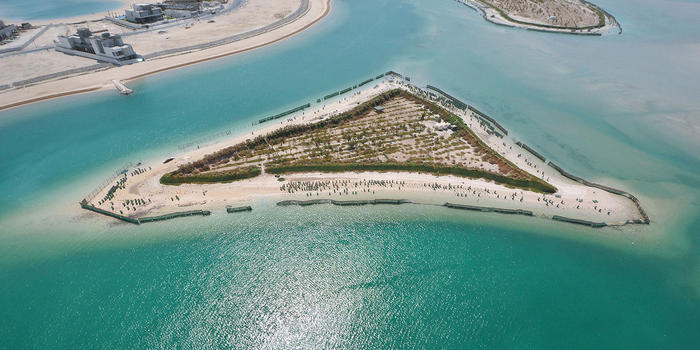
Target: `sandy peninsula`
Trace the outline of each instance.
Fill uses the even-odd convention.
[[[248,206],[263,198],[276,200],[284,204],[308,204],[332,200],[339,204],[366,204],[389,199],[424,205],[447,205],[472,210],[502,209],[506,212],[551,219],[556,217],[578,220],[588,225],[611,226],[648,222],[648,218],[636,199],[584,184],[564,175],[548,163],[535,151],[499,131],[499,127],[487,121],[476,111],[449,103],[449,97],[414,86],[397,75],[389,74],[363,86],[355,85],[337,96],[320,98],[303,110],[265,122],[251,134],[241,135],[190,151],[166,160],[155,160],[126,169],[105,187],[90,194],[83,203],[92,208],[133,219],[186,211],[224,211],[227,206],[232,208]],[[271,173],[272,164],[248,178],[220,183],[185,183],[178,185],[163,185],[164,175],[175,173],[201,159],[227,148],[251,142],[254,138],[295,126],[307,126],[333,120],[345,112],[354,111],[359,105],[398,90],[422,96],[460,118],[485,146],[507,162],[484,161],[486,152],[472,147],[461,147],[455,143],[449,150],[438,150],[445,160],[462,161],[470,169],[480,169],[493,173],[505,172],[510,178],[521,172],[521,177],[550,187],[521,188],[498,180],[468,177],[452,174],[433,174],[422,171],[352,171],[330,172],[320,171]],[[410,121],[421,129],[414,132],[414,138],[428,139],[432,137],[449,142],[458,142],[460,138],[450,134],[455,129],[445,128],[429,113],[423,113],[418,121]],[[413,102],[399,98],[384,103],[385,111],[371,110],[365,118],[402,116],[409,119]],[[243,170],[247,164],[255,166],[265,163],[261,158],[254,159],[241,157],[211,165],[225,171],[233,166]],[[286,161],[302,158],[290,144],[276,143],[270,147],[280,154],[297,154]],[[406,138],[402,147],[395,138],[385,142],[390,147],[419,148],[426,147]],[[396,154],[383,148],[383,156],[377,156],[379,161],[395,161]],[[358,124],[351,124],[349,129],[343,129],[344,135],[351,129],[361,132]],[[297,145],[311,143],[310,139],[299,139]],[[368,138],[365,143],[378,143]],[[257,147],[264,154],[264,147]],[[353,136],[344,136],[348,141]],[[311,136],[322,138],[316,133]]]
[[[132,30],[117,25],[104,19],[104,14],[93,17],[89,16],[43,24],[36,31],[43,30],[29,47],[19,52],[0,54],[0,63],[9,68],[0,80],[0,110],[67,95],[115,88],[111,80],[118,80],[125,83],[152,74],[231,55],[274,43],[306,29],[326,16],[330,10],[330,0],[283,0],[272,2],[260,0],[230,1],[225,5],[235,7],[217,14],[148,29]],[[131,44],[137,52],[147,58],[144,62],[122,66],[114,66],[86,58],[66,55],[52,49],[53,42],[58,34],[73,33],[77,28],[86,26],[94,31],[103,30],[122,35],[125,42]]]
[[[506,26],[538,31],[584,35],[600,35],[608,33],[621,33],[622,29],[614,16],[593,3],[583,0],[455,0],[480,12],[485,19],[493,23]]]

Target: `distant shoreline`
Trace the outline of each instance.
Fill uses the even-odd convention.
[[[590,36],[599,36],[617,29],[619,35],[622,33],[622,29],[615,17],[595,4],[584,0],[579,0],[584,4],[588,5],[596,11],[600,17],[601,23],[594,25],[579,27],[567,27],[544,24],[519,20],[513,18],[505,11],[492,5],[488,2],[484,0],[454,0],[460,3],[470,7],[480,13],[485,20],[491,23],[508,27],[536,31],[552,33],[566,34]]]
[[[119,80],[123,82],[130,82],[151,75],[183,67],[221,58],[249,51],[273,44],[304,31],[324,18],[331,12],[331,0],[310,0],[312,6],[306,14],[294,21],[283,26],[250,38],[193,52],[176,55],[132,65],[113,68],[41,83],[0,93],[0,111],[61,97],[103,90],[113,89],[111,80]],[[89,84],[90,79],[101,81],[99,85]],[[314,5],[324,5],[320,13]]]

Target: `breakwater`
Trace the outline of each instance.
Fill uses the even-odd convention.
[[[227,213],[232,213],[248,211],[252,211],[252,207],[250,206],[245,206],[235,207],[227,206],[226,209]]]
[[[386,76],[394,76],[403,79],[404,76],[396,72],[390,70],[388,72],[380,74],[373,78],[371,77],[357,84],[328,94],[316,100],[317,103],[339,96],[365,85],[375,80],[378,80]],[[307,103],[300,106],[275,115],[263,118],[252,124],[254,125],[263,123],[284,117],[310,107],[311,103]],[[465,106],[467,105],[453,97],[449,97],[453,100],[453,104],[460,104]],[[442,91],[435,87],[432,88]],[[406,76],[405,79],[408,79]],[[465,107],[461,109],[467,108]]]
[[[316,101],[319,102],[322,100],[327,100],[340,95],[367,84],[375,80],[381,79],[385,76],[391,75],[403,78],[402,75],[393,71],[389,71],[378,75],[376,77],[367,79],[361,82],[356,85],[339,90],[324,96]]]
[[[607,186],[591,182],[567,172],[560,167],[551,161],[547,164],[556,170],[562,175],[572,180],[588,186],[600,189],[608,192],[626,197],[630,199],[635,205],[639,213],[643,220],[634,219],[636,220],[630,220],[626,223],[641,224],[650,224],[650,219],[649,217],[641,205],[640,201],[633,195],[624,191]]]
[[[397,205],[406,203],[421,204],[427,203],[419,203],[408,200],[386,199],[362,200],[351,200],[343,201],[327,199],[316,199],[314,200],[286,200],[277,202],[277,206],[288,206],[292,205],[305,206],[320,204],[331,204],[341,206],[359,206],[381,204],[390,204]],[[458,204],[447,202],[441,206],[454,209],[465,210],[480,212],[490,212],[502,214],[530,216],[534,216],[533,211],[522,209],[512,209],[493,207]],[[586,226],[593,228],[600,228],[610,226],[604,222],[596,222],[585,220],[566,217],[557,215],[553,215],[551,218],[556,221],[566,222]]]
[[[374,78],[370,78],[362,82],[357,85],[359,87],[371,82],[375,79]]]
[[[491,123],[503,133],[503,134],[508,135],[508,131],[495,120],[479,110],[470,105],[469,104],[468,109],[474,113],[479,117]]]
[[[392,70],[389,71],[384,74],[394,76],[403,80],[404,76]]]
[[[454,97],[442,90],[434,86],[430,85],[426,85],[427,89],[435,91],[443,95],[450,102],[456,107],[462,110],[466,110],[468,108],[468,104],[465,103]]]
[[[310,103],[306,103],[306,104],[296,107],[278,114],[264,118],[260,119],[257,123],[260,124],[269,121],[281,118],[294,113],[305,109],[311,107]]]
[[[492,207],[488,207],[468,205],[456,204],[447,202],[443,206],[450,208],[466,210],[485,212],[493,212],[505,214],[513,214],[529,216],[533,216],[533,212],[528,210],[518,209],[509,209]]]
[[[552,218],[553,220],[565,222],[582,225],[589,226],[593,228],[598,228],[608,226],[606,223],[602,222],[595,222],[584,220],[565,217],[557,215],[554,215]]]
[[[153,222],[167,220],[179,217],[194,216],[207,216],[211,214],[211,212],[207,210],[191,210],[193,211],[176,212],[162,215],[158,216],[138,218],[139,223]]]
[[[316,199],[314,200],[286,200],[278,202],[277,203],[278,206],[286,206],[293,205],[306,206],[320,204],[331,204],[341,206],[354,206],[383,204],[400,205],[400,204],[413,203],[409,200],[401,199],[383,199],[361,200],[346,200],[348,201],[325,199]]]
[[[105,210],[95,207],[86,202],[88,201],[84,200],[79,203],[83,209],[89,210],[97,213],[115,218],[126,222],[135,224],[139,225],[141,223],[136,219],[132,218],[118,214]]]
[[[350,91],[355,88],[356,88],[361,85],[353,85],[355,86],[345,88],[343,89],[324,96],[323,99],[323,100],[327,100],[334,97],[341,95]],[[367,80],[365,83],[366,84]]]
[[[538,152],[533,149],[527,145],[519,141],[515,143],[517,144],[517,145],[526,150],[530,153],[544,162],[546,161],[545,157]]]
[[[179,217],[192,216],[207,216],[211,214],[211,212],[207,210],[196,210],[170,213],[157,216],[137,218],[133,218],[108,211],[91,205],[85,200],[80,202],[81,207],[84,209],[115,218],[122,221],[138,225],[144,223],[167,220]]]

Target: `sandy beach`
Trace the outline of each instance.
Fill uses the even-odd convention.
[[[481,13],[484,19],[495,24],[516,28],[545,32],[585,35],[601,35],[611,33],[620,34],[622,30],[620,25],[614,17],[596,5],[589,2],[572,2],[566,1],[545,3],[544,1],[531,3],[537,5],[535,11],[510,12],[494,7],[492,3],[476,0],[455,0]],[[552,23],[552,21],[573,16],[579,15],[578,22],[574,21],[570,23]],[[599,26],[597,14],[591,13],[593,9],[602,13],[604,24]],[[555,5],[576,4],[564,12]],[[502,6],[504,2],[513,4],[505,0],[497,2]],[[540,3],[546,5],[540,8]],[[548,8],[554,4],[554,9]],[[523,3],[514,2],[518,4],[523,5]]]
[[[474,114],[452,108],[452,112],[459,115],[489,146],[522,169],[554,185],[559,190],[554,194],[544,194],[511,188],[481,179],[403,172],[364,172],[283,174],[281,178],[265,173],[254,178],[227,183],[205,184],[162,185],[159,181],[163,175],[176,169],[180,165],[199,159],[205,155],[287,125],[314,122],[347,110],[383,92],[396,88],[409,89],[408,85],[400,80],[391,78],[362,90],[354,90],[337,98],[319,103],[303,112],[299,112],[283,120],[266,123],[250,134],[237,136],[178,155],[172,161],[152,160],[127,170],[127,179],[122,189],[115,192],[114,198],[101,204],[96,203],[107,194],[109,185],[87,200],[99,208],[132,217],[150,216],[195,209],[222,210],[228,205],[237,206],[248,205],[262,198],[277,200],[299,200],[322,199],[345,200],[402,199],[421,204],[442,205],[446,202],[467,205],[530,210],[536,217],[551,218],[556,215],[595,222],[604,222],[610,225],[619,225],[642,218],[635,205],[630,199],[573,181],[563,176],[539,159],[517,145],[515,140],[507,136],[503,139],[488,133],[487,129],[479,123]]]
[[[115,67],[109,67],[94,71],[79,73],[18,88],[10,89],[0,92],[0,110],[53,98],[74,94],[114,88],[111,80],[119,80],[126,83],[156,73],[227,56],[265,46],[287,38],[306,29],[326,16],[330,10],[330,0],[309,0],[309,9],[293,21],[257,35],[223,45],[171,55],[162,55],[137,64]],[[283,2],[287,7],[281,12],[276,12],[269,5],[265,11],[253,6],[250,1],[245,3],[240,10],[233,10],[227,17],[204,23],[192,25],[191,29],[187,28],[173,28],[167,30],[166,38],[186,42],[188,38],[200,38],[212,32],[225,33],[229,30],[233,32],[251,30],[269,23],[269,19],[256,20],[248,14],[256,11],[268,18],[281,18],[289,14],[299,3],[295,0],[288,0]],[[65,55],[51,51],[52,57],[58,55],[58,60],[71,60],[53,67],[46,67],[46,72],[52,72],[64,66],[69,69],[84,67],[98,63],[87,59]],[[167,50],[171,47],[147,44],[155,41],[157,33],[138,34],[143,37],[132,45],[138,52],[147,54],[152,51],[163,49]],[[9,66],[15,66],[14,72],[22,72],[23,68],[37,70],[24,62],[24,57],[13,57],[4,58]],[[90,15],[69,19],[76,22],[90,20]],[[171,41],[171,45],[178,45],[176,41]],[[46,65],[46,60],[42,60],[41,65]],[[40,51],[35,54],[47,54]],[[124,41],[129,42],[128,36]],[[16,79],[24,78],[20,75]]]

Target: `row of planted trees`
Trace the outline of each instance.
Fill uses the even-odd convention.
[[[348,171],[411,171],[453,175],[487,179],[511,186],[541,192],[554,193],[557,189],[547,183],[523,171],[491,149],[465,124],[461,118],[447,111],[438,105],[400,89],[394,89],[381,94],[351,110],[313,124],[289,125],[239,144],[222,149],[214,153],[206,155],[202,159],[182,166],[177,170],[163,176],[161,182],[167,184],[224,182],[253,177],[259,175],[261,171],[257,166],[240,167],[224,171],[210,171],[212,166],[228,163],[232,159],[246,158],[278,144],[283,143],[285,139],[334,127],[353,119],[365,116],[376,106],[400,96],[425,106],[431,113],[439,115],[442,120],[456,126],[455,133],[471,146],[476,148],[484,161],[498,165],[500,174],[483,170],[443,165],[429,162],[422,163],[410,162],[350,162],[334,161],[328,157],[317,157],[304,159],[285,159],[285,161],[272,161],[266,164],[266,171],[270,173],[321,171],[333,172]]]

